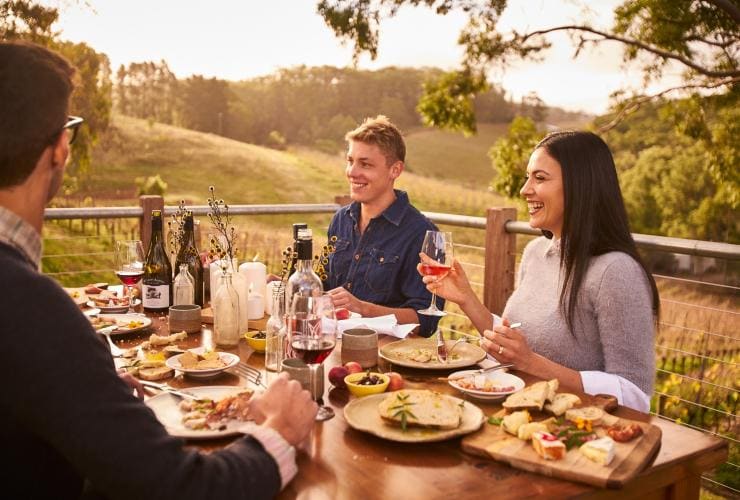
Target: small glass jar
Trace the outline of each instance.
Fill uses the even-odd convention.
[[[194,280],[188,269],[188,264],[181,264],[179,267],[179,272],[175,278],[173,285],[174,297],[173,305],[189,305],[195,303],[194,294]]]
[[[280,372],[282,367],[282,362],[284,358],[284,344],[286,335],[286,331],[284,318],[285,312],[285,288],[283,284],[279,284],[273,290],[271,298],[272,313],[266,324],[266,337],[265,368],[269,371]]]
[[[224,271],[220,284],[212,305],[214,316],[214,340],[217,346],[221,347],[232,348],[238,345],[240,334],[239,322],[240,318],[239,299],[239,295],[232,283],[232,277],[230,272]]]

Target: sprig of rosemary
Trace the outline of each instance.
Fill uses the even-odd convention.
[[[407,429],[408,422],[408,418],[411,417],[417,420],[417,418],[411,411],[408,407],[413,405],[417,403],[408,402],[409,394],[404,395],[399,392],[396,397],[400,404],[390,407],[389,410],[399,410],[392,414],[393,418],[400,418],[401,422],[401,428],[404,433]]]

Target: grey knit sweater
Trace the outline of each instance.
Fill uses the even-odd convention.
[[[574,332],[569,331],[560,306],[561,285],[564,274],[560,268],[559,242],[541,237],[529,243],[525,249],[521,263],[518,286],[507,303],[504,314],[511,322],[521,322],[523,331],[532,350],[549,359],[577,371],[601,371],[620,376],[630,381],[647,394],[652,392],[655,371],[654,330],[650,287],[641,266],[626,253],[612,252],[592,258],[581,288],[574,318]]]

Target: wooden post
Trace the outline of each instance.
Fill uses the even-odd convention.
[[[155,195],[143,195],[139,197],[140,205],[144,210],[139,222],[139,233],[145,253],[147,251],[151,234],[151,214],[152,210],[163,210],[164,206],[164,201],[163,197]]]
[[[339,204],[340,206],[344,206],[349,204],[353,201],[352,200],[350,195],[345,194],[343,195],[339,195],[335,196],[335,203]]]
[[[514,290],[516,239],[516,234],[505,232],[505,222],[516,220],[517,212],[515,208],[488,208],[487,217],[485,247],[485,268],[483,302],[492,313],[502,315],[507,299]]]

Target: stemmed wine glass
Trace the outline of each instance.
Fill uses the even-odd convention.
[[[433,275],[441,278],[447,275],[450,270],[453,259],[452,232],[433,231],[427,230],[423,242],[421,252],[427,255],[433,262],[422,262],[421,267],[421,272],[425,275]],[[418,313],[433,316],[446,316],[445,312],[437,308],[436,303],[436,293],[433,292],[429,308],[417,311]]]
[[[309,382],[313,399],[321,404],[323,394],[323,379],[319,380],[318,370],[322,363],[332,352],[336,343],[336,330],[337,326],[335,310],[331,297],[327,292],[320,295],[307,297],[296,294],[293,298],[290,312],[287,323],[290,341],[291,356],[302,360],[309,366],[310,374]],[[327,420],[334,416],[334,412],[331,407],[320,404],[316,418],[317,422]]]
[[[129,298],[129,312],[134,312],[134,301],[132,293],[133,288],[141,279],[144,273],[144,254],[141,240],[127,240],[125,241],[116,241],[115,255],[116,265],[116,275],[127,288],[127,295]]]

